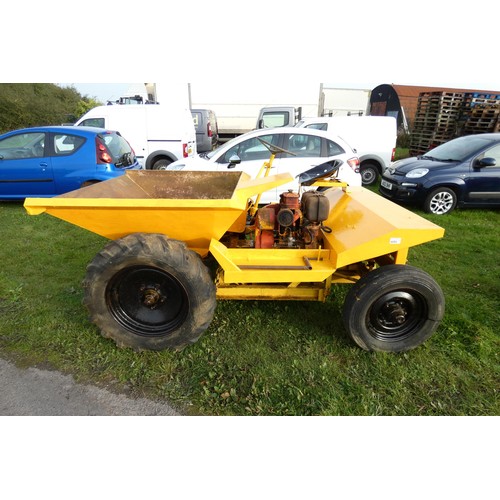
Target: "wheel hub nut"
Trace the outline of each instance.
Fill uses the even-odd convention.
[[[403,324],[406,320],[406,315],[404,309],[398,304],[392,304],[389,308],[389,314],[392,319],[393,322],[399,325]]]
[[[159,290],[155,288],[141,288],[142,296],[142,301],[145,306],[152,308],[156,306],[162,301],[162,297]]]

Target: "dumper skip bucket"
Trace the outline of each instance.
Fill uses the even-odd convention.
[[[253,180],[243,172],[147,171],[127,171],[123,176],[51,198],[27,198],[24,205],[29,214],[36,215],[44,212],[105,237],[114,240],[133,233],[160,233],[185,242],[187,246],[203,256],[207,254],[211,239],[220,239],[227,230],[243,230],[249,198],[293,180],[290,174],[281,174]]]

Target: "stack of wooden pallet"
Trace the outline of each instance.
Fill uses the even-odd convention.
[[[500,126],[499,118],[500,114],[500,94],[489,94],[469,93],[464,96],[464,105],[462,115],[462,122],[464,123],[462,135],[466,135],[493,132],[500,132]]]
[[[440,144],[459,136],[473,134],[500,131],[500,94],[488,94],[452,92],[424,92],[419,95],[417,109],[411,135],[410,154],[414,156],[424,153]]]

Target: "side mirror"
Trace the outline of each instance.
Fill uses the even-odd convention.
[[[258,129],[262,129],[265,128],[264,125],[264,120],[262,117],[258,122]]]
[[[491,167],[496,166],[496,159],[491,157],[487,157],[480,160],[476,163],[476,168]]]
[[[235,166],[241,163],[241,160],[239,156],[235,154],[229,158],[229,162],[228,169],[235,168]]]

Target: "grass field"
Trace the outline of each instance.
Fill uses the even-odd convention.
[[[30,217],[18,203],[0,203],[2,238],[0,278],[0,354],[22,366],[42,366],[71,374],[79,381],[92,383],[134,395],[169,401],[183,413],[194,415],[498,415],[500,411],[500,335],[500,251],[499,210],[458,210],[447,216],[424,216],[447,229],[443,239],[411,249],[409,263],[423,269],[433,276],[443,288],[447,303],[445,318],[434,336],[417,349],[401,355],[365,352],[352,344],[341,323],[342,301],[349,287],[337,284],[328,303],[247,302],[219,302],[212,325],[198,343],[180,352],[134,352],[116,348],[114,343],[101,337],[96,328],[89,323],[83,305],[81,284],[87,264],[107,242],[102,238],[47,215]]]

